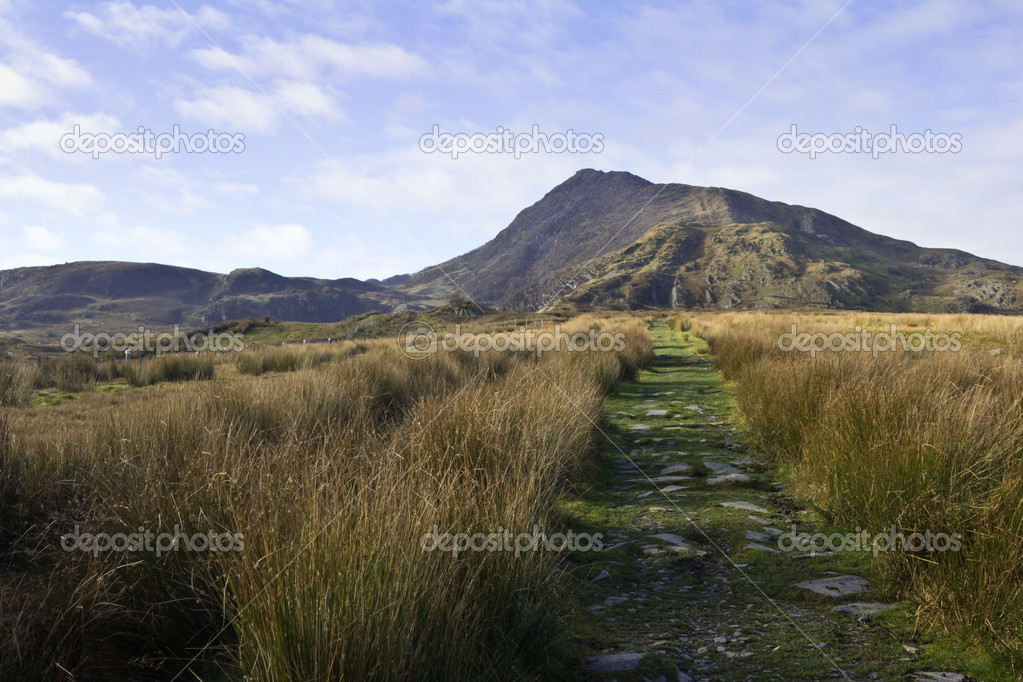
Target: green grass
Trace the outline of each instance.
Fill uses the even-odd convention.
[[[624,382],[604,403],[610,421],[603,427],[618,447],[607,447],[598,467],[589,473],[586,491],[562,505],[572,527],[620,531],[635,540],[623,547],[574,557],[575,590],[583,605],[601,605],[606,597],[624,593],[650,595],[639,610],[635,601],[609,607],[595,615],[582,609],[576,624],[577,638],[591,654],[603,651],[660,651],[680,662],[681,669],[692,674],[690,657],[710,659],[712,664],[698,671],[715,679],[767,679],[774,675],[786,679],[831,678],[833,664],[812,648],[784,614],[789,614],[813,641],[826,643],[825,651],[857,680],[878,672],[882,679],[901,679],[912,669],[961,670],[981,679],[1012,679],[1012,674],[982,650],[954,635],[919,628],[910,603],[871,618],[868,625],[829,610],[836,602],[793,587],[795,583],[821,577],[828,571],[866,577],[874,587],[871,593],[844,601],[901,601],[899,590],[885,581],[883,565],[868,553],[848,552],[809,561],[794,561],[788,556],[743,550],[746,529],[759,527],[743,512],[720,507],[718,501],[740,499],[774,510],[775,525],[788,532],[789,520],[804,532],[848,532],[850,528],[826,523],[824,515],[784,492],[775,491],[772,481],[786,480],[787,470],[780,464],[747,466],[757,481],[740,487],[714,488],[700,484],[709,472],[702,462],[705,454],[741,457],[725,446],[717,428],[708,428],[705,418],[646,417],[641,401],[653,399],[673,413],[684,413],[686,404],[697,404],[706,414],[733,415],[742,391],[699,360],[708,354],[708,343],[688,332],[672,334],[656,323],[652,334],[658,345],[659,359],[635,381]],[[655,451],[633,457],[645,467],[656,469],[656,453],[682,451],[668,459],[691,464],[687,491],[673,495],[671,502],[656,494],[640,499],[615,476],[622,453],[645,447]],[[643,567],[639,539],[657,532],[671,532],[709,553],[706,557],[681,558]],[[757,633],[750,644],[756,655],[748,659],[728,659],[714,654],[713,627],[727,631],[730,624],[738,624],[746,635]],[[754,588],[713,545],[720,547],[755,580]],[[649,423],[654,429],[642,433],[627,430],[634,423]],[[726,579],[732,592],[725,597],[717,590]],[[781,606],[782,613],[765,602],[762,591]],[[909,657],[902,645],[916,646],[920,651]],[[711,652],[697,654],[700,645],[710,645]],[[611,576],[593,583],[602,570]],[[692,620],[711,622],[694,628]],[[669,423],[683,428],[666,430]]]

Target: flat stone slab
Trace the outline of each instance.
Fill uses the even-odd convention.
[[[646,653],[636,652],[638,653],[623,653],[598,656],[592,656],[588,658],[589,664],[583,669],[588,672],[625,672],[635,670]]]
[[[647,484],[651,483],[655,484],[662,483],[679,483],[677,482],[692,480],[691,477],[683,476],[659,476],[652,478],[633,478],[628,480],[629,483],[642,483]]]
[[[772,538],[770,535],[756,531],[750,530],[745,531],[745,539],[749,541],[763,543],[771,542]]]
[[[796,584],[795,586],[819,594],[832,597],[837,597],[867,592],[870,588],[869,582],[862,577],[851,575],[840,575],[821,579]]]
[[[747,483],[753,480],[749,475],[742,473],[731,473],[723,475],[708,478],[705,482],[709,485],[721,485]]]
[[[701,557],[707,555],[706,551],[690,547],[686,547],[673,545],[666,546],[666,548],[669,551],[679,554],[692,557]]]
[[[832,611],[854,616],[873,615],[893,608],[896,604],[870,603],[856,602],[854,603],[844,604],[832,607]]]
[[[682,486],[672,484],[674,485],[669,485],[661,489],[661,493],[670,493],[688,489],[688,486]]]
[[[651,409],[646,412],[646,417],[663,417],[668,415],[669,411],[665,409]]]
[[[694,548],[687,543],[683,538],[677,535],[669,533],[654,535],[653,537],[667,544],[666,550],[680,554],[697,557],[706,555],[706,551]],[[655,552],[646,552],[652,554],[664,551],[659,549]]]
[[[669,533],[664,533],[652,536],[658,539],[673,545],[687,547],[690,546],[683,538],[677,535]]]
[[[733,502],[724,502],[719,504],[725,507],[746,511],[761,514],[768,514],[772,513],[768,510],[751,503],[742,501],[735,501]]]
[[[650,425],[642,424],[634,424],[629,426],[629,431],[648,431],[652,428]]]
[[[684,463],[672,463],[664,467],[661,471],[661,475],[677,475],[684,474],[693,468],[688,464]]]
[[[703,465],[716,474],[723,475],[741,473],[741,470],[729,464],[710,460],[704,460]]]
[[[748,550],[759,551],[764,551],[774,553],[780,553],[778,549],[773,548],[759,543],[747,543],[744,548]]]
[[[964,674],[952,672],[920,671],[916,671],[909,674],[910,679],[931,682],[963,682],[967,679]]]
[[[814,552],[796,555],[791,558],[794,560],[806,560],[813,559],[830,556],[835,553],[826,550],[821,552]]]

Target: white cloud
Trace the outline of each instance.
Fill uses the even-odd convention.
[[[176,110],[182,115],[201,122],[205,125],[221,125],[237,131],[267,133],[275,131],[285,116],[314,116],[333,121],[344,114],[329,93],[319,85],[303,82],[279,81],[265,92],[230,86],[199,89],[196,99],[175,101]]]
[[[289,179],[287,184],[295,197],[315,205],[325,202],[336,202],[389,236],[388,248],[395,252],[404,250],[414,253],[423,265],[439,262],[481,244],[507,225],[517,213],[539,199],[555,185],[567,179],[581,167],[597,165],[603,161],[595,156],[570,154],[525,156],[517,161],[510,155],[467,155],[455,160],[436,154],[425,154],[416,149],[402,148],[346,160],[343,166],[326,161],[315,163]]]
[[[143,182],[141,187],[135,190],[145,201],[162,213],[173,215],[191,215],[204,211],[211,212],[217,208],[216,204],[205,196],[203,190],[207,187],[205,182],[168,167],[151,165],[142,167],[138,174]]]
[[[22,227],[22,241],[27,248],[34,250],[48,252],[57,250],[61,245],[61,238],[54,232],[42,226],[27,225]]]
[[[338,118],[339,110],[332,97],[325,92],[323,88],[314,83],[294,82],[282,82],[276,86],[272,96],[279,105],[290,112],[301,115],[315,115],[330,119]]]
[[[281,116],[280,109],[270,98],[261,93],[237,87],[226,86],[215,88],[203,88],[199,90],[197,99],[191,100],[180,100],[175,103],[175,108],[181,115],[204,122],[209,125],[223,125],[235,130],[268,133],[275,129],[279,123]]]
[[[280,77],[300,81],[314,81],[336,76],[407,77],[420,75],[426,71],[427,63],[420,57],[392,44],[350,45],[314,35],[305,35],[287,42],[280,42],[268,37],[248,36],[241,41],[243,46],[239,53],[231,54],[219,47],[194,50],[189,55],[199,63],[210,70],[242,72],[251,78]]]
[[[230,235],[223,241],[223,251],[251,259],[257,259],[262,263],[278,260],[297,260],[308,256],[313,248],[313,235],[305,226],[297,224],[266,225],[256,223],[244,232]]]
[[[0,64],[0,106],[27,108],[36,106],[45,99],[45,89],[38,83],[28,78],[8,65]]]
[[[224,29],[230,27],[230,20],[225,13],[204,4],[195,14],[188,14],[176,7],[164,9],[151,5],[137,7],[130,1],[114,0],[116,1],[103,3],[97,13],[68,11],[64,12],[64,17],[77,23],[82,29],[122,46],[137,49],[160,43],[176,47],[192,32],[199,29],[208,30]]]
[[[74,59],[63,58],[47,52],[38,52],[28,56],[27,62],[24,66],[28,72],[50,84],[63,87],[84,87],[90,84],[91,78],[88,72]]]
[[[114,116],[102,113],[90,114],[65,113],[57,119],[41,119],[19,125],[0,132],[0,147],[8,151],[26,151],[41,152],[56,158],[69,159],[78,158],[92,160],[90,155],[82,154],[68,154],[60,149],[60,139],[65,135],[73,132],[75,125],[79,125],[83,132],[106,132],[111,133],[120,131],[120,121]]]
[[[101,190],[94,185],[82,183],[65,183],[47,180],[35,175],[24,174],[11,176],[0,176],[0,197],[17,201],[23,201],[36,204],[45,209],[59,211],[82,217],[94,214],[105,206],[106,198]]]
[[[84,88],[91,84],[91,76],[76,60],[60,57],[38,47],[26,40],[5,21],[0,20],[0,44],[8,48],[0,65],[0,107],[13,107],[25,109],[33,109],[54,101],[63,90]]]

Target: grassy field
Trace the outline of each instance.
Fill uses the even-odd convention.
[[[707,338],[719,368],[733,384],[745,434],[758,455],[781,465],[795,496],[811,503],[826,522],[837,527],[883,532],[894,526],[899,532],[959,534],[960,551],[911,552],[889,551],[878,553],[878,569],[889,588],[914,605],[919,624],[953,634],[967,645],[979,646],[1017,677],[1023,669],[1023,408],[1022,319],[996,316],[736,313],[732,314],[677,316],[670,320],[674,328]],[[945,350],[900,347],[891,351],[855,350],[855,344],[817,353],[791,349],[791,333],[861,335],[862,330],[891,333],[893,323],[897,334],[946,334],[959,340],[958,347]],[[817,347],[831,342],[820,336]]]
[[[549,353],[538,359],[530,352],[441,352],[417,361],[401,354],[393,339],[265,350],[187,377],[157,367],[194,360],[169,356],[144,362],[139,388],[81,393],[74,401],[0,408],[0,679],[547,679],[570,675],[564,598],[557,553],[470,552],[458,556],[422,550],[423,533],[558,527],[554,502],[592,455],[603,396],[650,360],[646,325],[636,320],[579,318],[568,329],[602,328],[627,334],[625,348],[611,353]],[[178,548],[153,551],[66,551],[70,533],[137,533],[184,533]],[[219,549],[200,551],[199,533]],[[35,377],[39,365],[19,370]]]
[[[574,679],[580,649],[573,638],[577,584],[564,573],[574,560],[554,552],[463,552],[424,552],[425,534],[561,528],[575,521],[573,503],[594,478],[607,396],[654,360],[646,324],[638,317],[549,316],[566,331],[622,331],[628,342],[614,353],[442,352],[411,360],[394,343],[406,316],[369,317],[375,337],[330,344],[275,345],[210,355],[173,354],[126,363],[83,356],[0,362],[0,679],[253,679]],[[918,624],[991,660],[1011,678],[1021,667],[1023,539],[1023,341],[1021,320],[1007,317],[784,313],[729,313],[671,316],[672,329],[707,341],[752,453],[779,468],[793,495],[830,529],[958,534],[959,552],[881,552],[868,568],[884,592],[905,603]],[[863,331],[955,335],[955,351],[783,351],[778,341],[793,333],[859,335]],[[150,532],[178,535],[178,546],[155,551],[67,551],[77,537]],[[434,330],[510,331],[524,322],[508,312],[469,319],[449,309],[429,319]],[[199,533],[229,548],[215,551],[194,544]]]

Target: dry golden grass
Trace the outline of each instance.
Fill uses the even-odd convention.
[[[652,359],[643,322],[623,317],[615,320],[575,320],[569,329],[603,328],[628,333],[627,347],[620,353],[555,353],[538,360],[530,353],[438,353],[420,361],[403,357],[392,339],[303,351],[296,362],[263,352],[256,376],[220,373],[218,380],[89,394],[56,406],[0,408],[0,553],[0,678],[65,679],[177,679],[534,679],[566,676],[564,616],[556,555],[477,552],[458,555],[422,551],[419,540],[427,531],[480,532],[557,526],[553,503],[593,452],[594,423],[600,419],[602,398],[621,379]],[[237,552],[69,552],[61,550],[61,536],[77,526],[84,532],[173,531],[242,533],[245,551]]]
[[[735,382],[736,397],[747,434],[758,453],[782,464],[791,476],[793,493],[820,508],[832,524],[883,531],[894,525],[902,532],[958,533],[962,538],[961,551],[937,553],[885,552],[878,557],[885,578],[906,598],[916,602],[923,622],[956,631],[966,639],[979,642],[1017,671],[1023,666],[1023,362],[1019,359],[1021,318],[959,315],[927,315],[733,313],[673,317],[674,328],[688,327],[707,339],[726,378]],[[777,338],[794,325],[801,331],[849,332],[857,325],[877,331],[896,323],[899,332],[924,331],[962,334],[963,346],[959,352],[830,352],[812,358],[802,351],[781,352]]]

